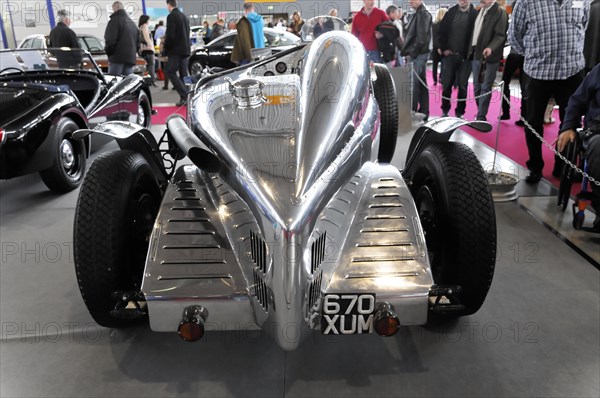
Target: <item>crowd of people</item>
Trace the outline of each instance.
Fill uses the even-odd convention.
[[[147,69],[150,77],[149,84],[155,86],[159,75],[164,82],[163,89],[168,91],[170,82],[179,95],[178,106],[184,105],[187,97],[187,90],[183,81],[188,74],[188,65],[190,54],[190,23],[188,17],[179,9],[177,0],[165,0],[169,14],[165,20],[159,20],[151,31],[149,15],[140,15],[137,27],[126,11],[121,1],[115,1],[112,5],[112,12],[104,34],[105,48],[109,62],[108,73],[114,75],[127,75],[132,73],[138,55],[147,62]],[[244,3],[242,17],[237,20],[229,20],[226,28],[224,18],[218,18],[211,26],[207,20],[203,22],[202,40],[207,43],[219,37],[230,30],[237,30],[232,60],[240,66],[252,60],[251,50],[265,47],[263,31],[265,25],[264,18],[256,12],[253,3]],[[68,10],[59,10],[57,14],[58,24],[51,30],[49,38],[50,47],[67,47],[75,49],[81,48],[74,31],[70,27],[72,21]],[[300,36],[304,22],[299,11],[294,11],[291,15],[289,23],[280,18],[276,27]],[[81,54],[76,52],[61,54],[59,61],[63,67],[72,67],[81,62]],[[337,11],[333,9],[329,15],[336,16]],[[268,26],[275,27],[270,22]]]
[[[567,142],[575,140],[575,132],[585,114],[584,129],[596,133],[584,136],[591,175],[599,176],[600,131],[600,89],[598,65],[600,61],[600,0],[583,1],[565,0],[515,0],[508,6],[504,0],[480,0],[476,7],[468,0],[457,0],[453,7],[439,9],[434,19],[422,0],[409,0],[410,11],[406,16],[398,6],[390,5],[385,11],[377,8],[374,0],[363,0],[363,8],[348,18],[352,33],[360,40],[370,61],[394,67],[410,66],[412,72],[412,111],[427,122],[430,112],[429,90],[426,69],[429,60],[433,60],[433,83],[442,85],[441,115],[448,116],[455,101],[454,116],[464,118],[467,103],[469,78],[473,84],[473,100],[477,107],[476,120],[486,121],[493,87],[506,44],[512,46],[503,69],[504,95],[501,120],[510,120],[510,81],[518,70],[522,100],[518,125],[524,127],[529,157],[527,183],[534,184],[540,181],[544,164],[541,141],[532,130],[543,136],[544,124],[554,121],[549,114],[554,104],[558,105],[561,125],[556,145],[561,151]],[[165,89],[170,81],[181,97],[177,105],[184,105],[188,94],[182,79],[187,76],[190,51],[190,21],[178,7],[177,0],[166,0],[169,13],[165,25],[161,19],[150,33],[148,15],[142,15],[137,26],[128,16],[120,1],[115,1],[105,35],[110,74],[131,74],[137,53],[147,61],[153,85],[155,80],[155,43],[160,46],[159,69],[166,70]],[[264,18],[256,12],[253,3],[244,3],[242,18],[227,23],[227,29],[237,29],[231,60],[240,66],[253,60],[252,50],[264,47]],[[59,22],[49,35],[52,47],[79,47],[75,34],[69,29],[70,21],[68,12],[60,10],[58,14]],[[289,24],[282,19],[272,26],[300,36],[305,23],[299,11],[293,11]],[[205,41],[213,40],[226,32],[224,19],[217,19],[212,26],[204,22]],[[322,17],[315,25],[313,34],[317,35],[328,30]],[[553,175],[558,175],[562,169],[562,164],[557,156]],[[332,8],[328,17],[337,17],[337,10]],[[592,205],[600,211],[600,203],[597,199]],[[456,100],[452,100],[453,88],[457,89]],[[600,221],[596,219],[595,228],[600,230]]]
[[[442,84],[442,116],[449,116],[453,87],[458,88],[454,115],[464,119],[469,78],[473,83],[473,100],[477,106],[476,120],[486,121],[493,87],[506,44],[512,47],[506,61],[502,78],[504,82],[503,120],[510,120],[510,82],[516,71],[520,72],[519,78],[522,97],[521,116],[517,122],[524,130],[529,156],[526,183],[535,184],[541,180],[544,163],[542,156],[542,142],[532,130],[544,137],[544,123],[553,123],[551,112],[555,104],[559,106],[560,134],[555,143],[559,151],[564,150],[566,143],[577,138],[576,132],[584,115],[584,131],[581,135],[586,149],[589,174],[600,181],[600,65],[600,0],[584,1],[560,0],[515,0],[509,7],[504,0],[481,0],[476,8],[469,0],[459,0],[448,9],[441,8],[433,19],[422,0],[410,0],[411,18],[401,22],[394,48],[412,68],[412,114],[421,113],[424,121],[429,119],[429,91],[425,65],[431,57],[434,86],[440,80]],[[353,17],[352,31],[365,47],[369,60],[382,63],[382,54],[389,50],[389,44],[378,45],[383,24],[396,18],[374,7],[374,0],[363,0],[364,7]],[[600,187],[592,183],[595,194],[592,206],[600,214]],[[556,156],[553,174],[559,176],[564,167],[560,157]],[[594,222],[593,230],[600,232],[600,216]],[[401,66],[403,62],[394,62],[388,66]],[[440,76],[436,66],[441,62]],[[386,36],[384,42],[393,43]]]

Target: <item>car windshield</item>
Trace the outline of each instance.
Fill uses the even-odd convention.
[[[345,31],[349,31],[348,25],[342,20],[340,18],[328,16],[317,16],[305,22],[302,28],[302,40],[306,42],[311,41],[315,39],[322,34],[327,32],[336,30]]]
[[[88,36],[81,36],[77,38],[82,49],[90,52],[91,53],[95,53],[104,52],[104,43],[96,37]]]
[[[299,41],[299,38],[295,36],[292,37],[282,32],[275,33],[269,32],[265,32],[265,45],[269,47],[285,46],[289,46],[294,45]]]
[[[82,70],[89,71],[101,74],[100,70],[88,52],[79,49],[55,48],[45,50],[33,49],[0,50],[0,75],[16,73],[23,74],[27,72],[53,70]]]

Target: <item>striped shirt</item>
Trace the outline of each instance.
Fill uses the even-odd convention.
[[[586,26],[588,21],[590,0],[584,0],[527,0],[519,0],[512,14],[512,19],[509,29],[509,41],[514,51],[525,56],[524,71],[528,76],[541,80],[564,80],[574,75],[583,69],[585,64],[583,49]]]

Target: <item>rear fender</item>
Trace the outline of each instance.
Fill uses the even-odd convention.
[[[447,142],[450,138],[456,129],[465,126],[470,127],[485,133],[491,131],[492,127],[489,123],[482,121],[468,121],[463,119],[450,117],[446,117],[433,120],[418,128],[413,137],[409,146],[405,167],[402,173],[404,177],[410,179],[411,173],[413,172],[412,167],[419,154],[430,144]]]
[[[158,182],[161,187],[168,181],[168,174],[166,171],[165,166],[159,151],[159,146],[156,140],[150,131],[136,124],[118,121],[112,121],[100,124],[93,129],[81,129],[76,131],[72,136],[76,139],[85,139],[92,134],[101,134],[115,139],[122,150],[128,150],[140,153],[147,161],[152,168]]]

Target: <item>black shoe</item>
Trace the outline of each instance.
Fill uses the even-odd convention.
[[[441,117],[448,117],[448,113],[447,112],[443,112]]]
[[[529,184],[534,184],[538,183],[541,179],[542,178],[542,174],[541,172],[537,172],[531,171],[529,175],[525,178],[525,182]]]
[[[487,119],[484,117],[477,117],[476,120],[478,121],[482,121],[487,122]]]
[[[180,101],[175,104],[175,106],[179,107],[184,106],[187,102],[188,101],[184,98],[180,98]]]
[[[163,90],[169,90],[169,87],[167,87],[163,86],[162,89]]]
[[[502,114],[500,118],[500,120],[510,120],[510,114]]]
[[[458,112],[455,116],[457,117],[455,118],[464,119],[464,114],[458,114]]]
[[[519,120],[516,121],[515,124],[516,125],[520,127],[524,127],[525,125],[523,121],[519,119]]]
[[[429,117],[429,115],[425,115],[424,119],[423,117],[423,122],[427,122]]]

